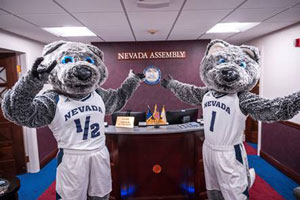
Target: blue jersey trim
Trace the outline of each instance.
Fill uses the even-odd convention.
[[[62,148],[61,149],[60,147],[59,152],[57,156],[57,168],[62,161],[62,157],[63,159],[64,152]]]
[[[63,149],[61,148],[60,147],[59,152],[57,156],[57,168],[59,166],[62,161],[62,160],[64,153]],[[61,200],[62,198],[61,197],[57,192],[56,190],[56,200]]]
[[[62,198],[56,191],[56,200],[61,200]]]
[[[246,197],[247,195],[248,200],[249,198],[249,188],[247,187],[243,193]]]
[[[80,100],[83,102],[90,98],[91,96],[91,92],[88,96]]]
[[[243,161],[241,153],[240,145],[238,144],[236,145],[234,145],[236,160],[238,160],[242,165],[243,163]]]
[[[217,92],[211,91],[212,96],[215,98],[217,98],[217,99],[225,96],[229,94],[224,93],[226,94],[218,94]]]

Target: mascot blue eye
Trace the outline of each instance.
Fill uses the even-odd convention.
[[[246,62],[242,61],[243,62],[240,62],[239,66],[240,66],[244,68],[246,68]]]
[[[94,60],[90,57],[86,57],[85,61],[90,62],[88,63],[94,64]]]
[[[220,58],[218,61],[218,63],[224,63],[225,61],[225,59],[224,58]]]
[[[62,59],[61,63],[62,61],[62,64],[73,63],[74,62],[74,58],[71,56],[66,56]]]

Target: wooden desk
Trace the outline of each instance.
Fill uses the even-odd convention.
[[[113,190],[111,194],[111,199],[150,200],[159,199],[164,200],[201,199],[206,199],[206,193],[202,157],[202,147],[204,136],[203,131],[203,127],[180,127],[176,125],[164,126],[158,129],[151,127],[140,128],[136,127],[132,129],[120,128],[116,128],[113,126],[106,127],[106,141],[110,154],[113,185]]]

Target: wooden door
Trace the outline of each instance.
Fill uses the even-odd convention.
[[[26,166],[22,127],[10,122],[4,118],[0,107],[0,177],[9,176],[13,176],[17,174],[24,173],[26,172]],[[15,53],[0,53],[0,101],[1,103],[4,94],[8,89],[12,87],[17,80],[16,59],[17,58]]]
[[[245,129],[246,142],[249,142],[257,144],[258,138],[258,123],[257,121],[252,119],[249,115],[246,121],[246,131]],[[251,90],[252,93],[259,94],[259,81],[256,86]]]

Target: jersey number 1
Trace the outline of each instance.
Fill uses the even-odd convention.
[[[78,119],[74,120],[76,127],[77,133],[82,133],[83,131],[83,138],[81,139],[86,140],[88,138],[88,134],[90,127],[91,129],[91,138],[94,138],[100,135],[99,127],[100,129],[100,127],[98,123],[94,123],[90,125],[89,126],[90,122],[90,116],[87,116],[84,123],[85,124],[84,127],[84,131],[82,128],[80,119]]]
[[[216,112],[214,111],[212,111],[212,114],[210,126],[210,131],[213,132],[214,131],[214,127],[216,116]]]

